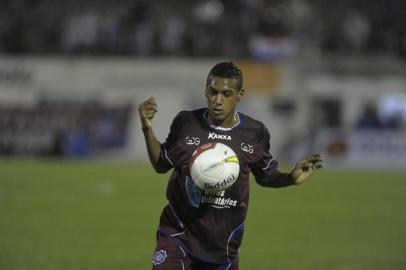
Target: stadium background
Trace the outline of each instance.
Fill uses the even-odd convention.
[[[406,214],[404,210],[406,185],[406,53],[406,3],[401,0],[345,1],[329,2],[318,0],[275,0],[129,1],[71,1],[62,3],[46,0],[2,1],[0,14],[0,269],[149,269],[159,215],[165,200],[164,194],[168,175],[157,175],[149,165],[136,111],[138,103],[154,94],[160,107],[154,123],[158,137],[163,141],[173,117],[180,110],[204,106],[204,84],[209,68],[219,61],[233,59],[244,71],[246,96],[239,109],[261,120],[270,128],[272,151],[288,170],[295,160],[313,152],[320,152],[326,155],[326,167],[309,182],[298,188],[275,190],[260,188],[252,180],[250,209],[241,254],[241,269],[406,269]]]

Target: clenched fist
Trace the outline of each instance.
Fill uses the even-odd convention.
[[[149,97],[148,99],[143,102],[139,104],[138,110],[143,131],[146,131],[150,129],[152,125],[151,121],[157,111],[157,104],[154,97]]]

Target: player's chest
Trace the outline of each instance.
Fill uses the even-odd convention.
[[[210,130],[196,129],[192,131],[183,131],[179,139],[178,143],[184,148],[187,153],[187,155],[191,155],[198,147],[210,142],[215,142],[222,143],[230,147],[236,154],[240,160],[244,160],[248,161],[252,159],[258,146],[256,141],[245,138],[237,132],[229,132]]]

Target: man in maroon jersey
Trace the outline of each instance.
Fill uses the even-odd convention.
[[[290,173],[280,172],[277,168],[278,163],[270,153],[270,136],[267,129],[262,123],[236,111],[236,105],[242,100],[244,93],[242,72],[231,62],[222,62],[214,66],[208,74],[205,93],[207,100],[207,108],[180,112],[172,122],[169,134],[165,142],[161,144],[154,134],[151,122],[157,110],[157,104],[153,96],[141,103],[138,110],[151,164],[158,173],[165,173],[174,167],[167,188],[168,205],[163,209],[157,234],[157,243],[153,258],[153,270],[175,270],[192,269],[219,270],[224,269],[234,270],[238,269],[238,251],[242,238],[249,197],[248,175],[251,170],[258,185],[269,187],[282,187],[301,184],[317,169],[321,167],[322,155],[316,154],[298,162]],[[238,178],[230,188],[224,191],[217,192],[201,190],[193,183],[188,170],[189,160],[196,147],[211,142],[220,142],[232,148],[238,157],[240,165],[240,172]]]

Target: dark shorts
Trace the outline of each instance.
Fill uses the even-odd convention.
[[[181,247],[177,245],[176,241],[172,239],[157,233],[157,244],[153,254],[153,270],[238,270],[238,257],[234,262],[227,264],[220,265],[214,264],[210,264],[191,258]]]

